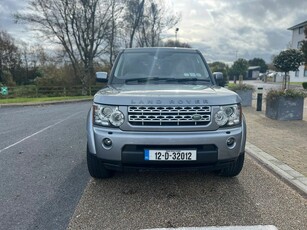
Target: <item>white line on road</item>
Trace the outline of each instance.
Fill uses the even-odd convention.
[[[39,132],[36,132],[18,141],[13,144],[10,145],[0,150],[0,153],[3,152],[3,151],[15,146],[24,141],[32,137],[45,131],[46,130],[51,128],[69,119],[74,116],[75,116],[82,112],[81,111],[79,112],[74,114],[67,117],[66,118],[59,121],[38,131]]]
[[[213,227],[189,227],[177,228],[173,228],[171,229],[178,230],[278,230],[275,226],[271,225],[258,225],[256,226],[231,226]],[[144,229],[147,230],[167,230],[171,228],[156,228],[154,229]]]

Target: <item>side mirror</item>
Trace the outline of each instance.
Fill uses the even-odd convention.
[[[108,73],[106,72],[96,72],[96,81],[99,82],[107,82]]]
[[[215,79],[218,86],[224,87],[225,86],[224,77],[223,79],[223,74],[221,73],[213,73],[213,75]]]

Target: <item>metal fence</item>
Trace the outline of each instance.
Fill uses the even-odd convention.
[[[50,97],[71,96],[80,96],[87,95],[91,96],[95,94],[98,90],[102,88],[104,85],[95,85],[88,87],[85,91],[81,85],[69,86],[42,86],[32,85],[28,85],[26,86],[7,87],[7,89],[6,94],[0,94],[0,99],[3,98],[11,98],[24,97],[28,98],[45,97]]]

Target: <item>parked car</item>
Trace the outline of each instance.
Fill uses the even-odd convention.
[[[246,135],[246,123],[242,113],[240,97],[234,92],[219,86],[221,78],[214,79],[203,56],[198,50],[177,48],[138,48],[136,49],[125,49],[119,54],[110,73],[102,72],[97,73],[97,80],[107,82],[107,86],[99,91],[94,97],[93,105],[88,114],[87,121],[87,162],[90,175],[95,178],[106,178],[111,176],[113,171],[136,170],[214,170],[223,176],[232,177],[239,174],[243,166],[244,162]]]

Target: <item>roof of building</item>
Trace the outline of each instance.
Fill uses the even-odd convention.
[[[287,29],[289,30],[293,30],[303,26],[307,25],[307,21],[305,21],[303,22],[298,24]]]
[[[249,69],[247,70],[259,70],[260,68],[260,66],[251,66],[247,68]]]

